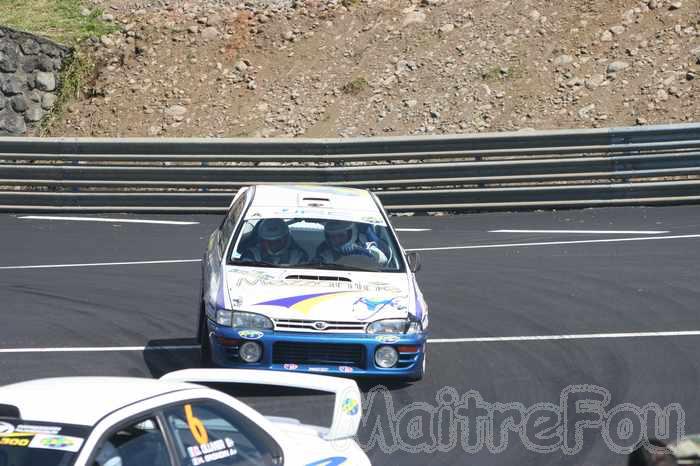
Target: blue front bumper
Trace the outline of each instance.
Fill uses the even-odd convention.
[[[408,335],[385,335],[287,332],[274,331],[252,332],[220,326],[209,320],[208,324],[212,358],[214,365],[221,367],[310,372],[338,375],[410,378],[421,376],[427,336],[423,333]],[[382,368],[375,365],[374,356],[377,348],[386,345],[395,347],[399,353],[399,362],[393,368]],[[257,363],[244,363],[238,356],[238,347],[246,341],[254,341],[262,345],[262,359]]]

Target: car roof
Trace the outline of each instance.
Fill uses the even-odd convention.
[[[163,381],[155,379],[119,377],[67,377],[41,379],[18,383],[0,387],[0,404],[16,406],[19,410],[21,418],[25,420],[93,426],[103,417],[121,408],[144,400],[176,391],[200,388],[194,385],[178,382]]]
[[[369,191],[361,189],[316,185],[259,185],[255,186],[255,195],[251,207],[272,207],[289,208],[306,207],[310,202],[325,200],[333,210],[357,210],[378,212],[378,208]]]

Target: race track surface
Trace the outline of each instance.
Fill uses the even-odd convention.
[[[552,212],[476,214],[453,216],[393,217],[395,227],[430,231],[400,231],[400,239],[406,249],[424,249],[419,280],[432,312],[428,375],[421,383],[388,385],[391,407],[378,395],[358,439],[364,444],[372,443],[367,452],[375,465],[560,465],[623,465],[627,459],[609,449],[599,430],[586,429],[579,448],[557,448],[545,453],[532,452],[515,432],[490,448],[486,445],[467,453],[458,441],[450,445],[448,417],[438,418],[436,395],[478,393],[486,403],[559,404],[562,391],[573,384],[593,384],[610,392],[610,407],[621,403],[670,405],[677,402],[685,412],[685,432],[700,432],[700,318],[700,207],[618,208]],[[118,220],[106,223],[25,219],[18,215],[0,215],[0,317],[0,384],[47,376],[92,375],[158,376],[167,371],[196,365],[197,350],[193,348],[197,316],[201,257],[206,236],[219,224],[220,216],[112,215],[101,216]],[[329,397],[289,392],[229,390],[265,414],[295,417],[324,426],[330,419]],[[193,225],[122,223],[117,219],[150,219],[200,222]],[[434,453],[411,453],[411,447],[433,442],[430,426],[440,445]],[[392,424],[390,414],[412,405],[422,423],[407,415]],[[561,232],[496,232],[492,230],[557,230]],[[361,384],[366,392],[382,381]],[[145,261],[184,261],[144,264],[124,264]],[[551,339],[492,338],[546,336]],[[434,250],[445,246],[469,248]],[[646,332],[671,332],[652,336]]]

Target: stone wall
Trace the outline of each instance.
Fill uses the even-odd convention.
[[[59,73],[71,53],[70,49],[46,39],[0,26],[0,136],[25,134],[38,124],[48,111],[52,109],[56,102],[59,85]]]

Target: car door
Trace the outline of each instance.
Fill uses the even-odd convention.
[[[275,466],[282,465],[284,461],[282,449],[271,436],[252,421],[229,406],[214,400],[208,399],[188,401],[163,409],[163,416],[171,437],[177,459],[182,466],[197,466],[205,464],[209,466]]]

